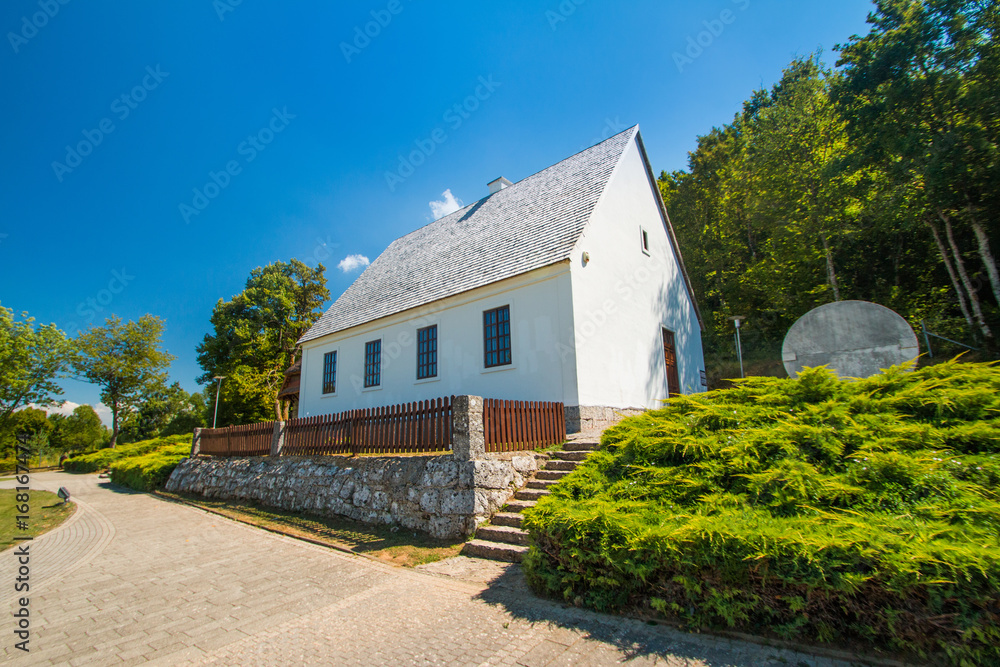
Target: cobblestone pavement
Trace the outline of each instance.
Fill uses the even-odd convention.
[[[401,569],[256,529],[190,507],[112,487],[93,475],[33,474],[32,488],[70,488],[79,510],[61,527],[31,543],[31,653],[16,651],[11,615],[16,564],[13,549],[0,553],[0,588],[7,611],[0,626],[5,662],[14,665],[112,665],[148,663],[165,665],[521,665],[527,667],[550,665],[775,665],[843,667],[847,664],[757,645],[690,634],[563,606],[533,597],[524,586],[519,568],[460,558],[413,570]]]

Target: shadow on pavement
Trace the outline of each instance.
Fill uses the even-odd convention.
[[[813,665],[812,659],[790,660],[788,654],[780,658],[777,650],[762,646],[749,646],[743,650],[735,649],[735,643],[726,639],[690,634],[662,624],[600,613],[567,605],[536,596],[527,585],[522,568],[518,565],[510,565],[478,596],[483,602],[501,607],[516,618],[533,624],[543,623],[577,633],[583,638],[612,645],[620,652],[620,658],[629,661],[644,657],[666,659],[668,655],[674,660],[687,660],[696,665],[720,666],[797,665]]]
[[[114,493],[124,495],[132,495],[145,494],[145,492],[137,491],[128,487],[113,484],[109,479],[100,479],[97,484],[98,488],[105,489]]]

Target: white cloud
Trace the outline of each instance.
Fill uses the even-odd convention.
[[[80,406],[81,404],[66,400],[61,404],[55,403],[47,405],[29,404],[23,407],[29,407],[44,410],[47,415],[58,414],[68,416],[72,414],[75,408]],[[112,421],[112,417],[111,410],[101,402],[92,406],[104,425],[110,428]]]
[[[428,202],[435,220],[452,213],[462,208],[463,203],[455,198],[450,189],[446,189],[441,195],[445,198],[440,201],[434,201]]]
[[[47,415],[58,414],[69,416],[79,404],[68,400],[62,402],[62,405],[55,403],[47,405],[29,404],[26,407],[41,409],[45,411]]]
[[[106,427],[111,428],[112,424],[112,413],[109,407],[102,403],[98,403],[94,408],[102,422]]]
[[[353,254],[346,257],[338,263],[338,267],[345,273],[349,273],[358,269],[369,265],[370,263],[369,259],[365,256],[360,254]]]

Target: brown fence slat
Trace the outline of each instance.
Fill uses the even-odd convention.
[[[407,419],[409,431],[408,440],[410,444],[410,450],[415,451],[419,449],[418,440],[417,417],[418,413],[417,402],[407,404],[408,412]]]
[[[510,442],[509,417],[507,406],[507,402],[503,400],[498,400],[498,410],[500,422],[500,438],[497,451],[503,451],[505,443]]]
[[[540,442],[537,431],[537,421],[539,409],[537,402],[528,402],[528,425],[528,438],[531,448],[537,447]]]
[[[515,447],[523,447],[526,441],[525,418],[527,415],[525,407],[525,403],[521,401],[517,401],[514,405],[515,415],[517,426],[517,436],[515,442],[511,444]]]
[[[519,436],[517,444],[521,449],[528,445],[529,436],[528,435],[528,421],[529,413],[528,404],[523,401],[519,401],[517,405],[519,421]]]

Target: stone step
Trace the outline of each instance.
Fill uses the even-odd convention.
[[[506,544],[527,545],[529,534],[521,528],[516,527],[493,525],[479,527],[476,532],[475,539],[493,542],[501,542]]]
[[[524,555],[528,550],[528,546],[500,543],[477,539],[474,539],[464,544],[461,554],[468,556],[510,562],[521,562]]]
[[[504,507],[506,512],[511,513],[517,513],[534,506],[537,501],[529,500],[523,500],[513,499],[508,501]]]
[[[541,480],[558,481],[562,479],[572,471],[564,470],[540,470],[535,475],[537,480]]]
[[[577,462],[582,461],[589,455],[590,451],[560,451],[554,453],[554,458],[558,460],[571,461],[575,461]]]
[[[546,463],[544,470],[552,471],[553,470],[570,471],[574,470],[578,466],[578,461],[562,460],[552,460]]]
[[[549,491],[545,490],[529,489],[522,489],[515,492],[514,497],[518,500],[536,501],[542,497],[549,494]]]
[[[563,451],[594,451],[598,450],[600,446],[598,442],[584,441],[579,442],[568,442],[563,445]]]
[[[517,512],[501,512],[493,515],[491,522],[495,526],[508,526],[517,528],[521,528],[523,521],[523,515]]]
[[[559,480],[536,479],[528,482],[527,488],[532,489],[547,489],[553,485],[558,483]]]

